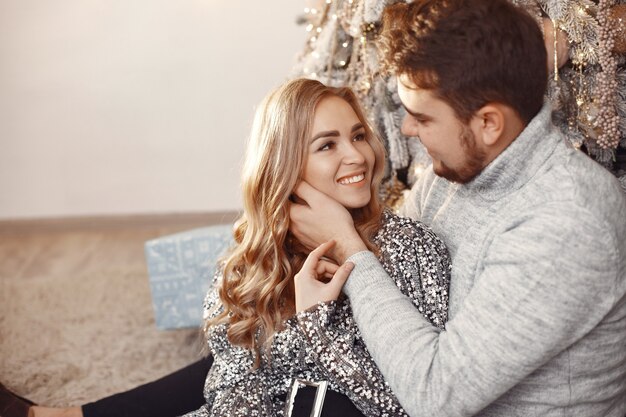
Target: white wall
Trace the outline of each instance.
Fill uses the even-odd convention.
[[[268,90],[284,80],[305,40],[305,29],[294,22],[304,3],[297,0],[274,0],[270,2],[244,0],[0,0],[0,219],[122,214],[217,211],[239,209],[239,167],[254,107]]]

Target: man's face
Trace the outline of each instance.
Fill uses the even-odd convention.
[[[486,164],[486,157],[485,152],[479,145],[469,124],[463,123],[457,118],[453,108],[442,100],[435,97],[431,91],[417,88],[405,74],[398,76],[398,91],[401,101],[407,112],[402,124],[401,130],[404,135],[418,137],[428,152],[433,162],[433,169],[436,174],[453,182],[466,183],[470,181],[480,173]]]

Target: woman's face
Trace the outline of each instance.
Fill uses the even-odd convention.
[[[321,100],[316,107],[311,134],[307,148],[303,179],[315,188],[331,197],[349,209],[361,208],[367,205],[371,198],[371,184],[375,160],[375,154],[369,143],[365,128],[350,105],[344,100],[334,95]]]

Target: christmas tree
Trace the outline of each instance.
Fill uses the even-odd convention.
[[[547,97],[553,108],[553,120],[575,147],[586,153],[616,175],[626,190],[626,4],[611,0],[600,0],[596,3],[588,0],[510,0],[534,16],[543,32],[548,56],[550,79]],[[376,43],[383,11],[388,4],[399,2],[391,0],[308,0],[299,21],[306,27],[307,38],[292,75],[317,79],[329,85],[352,87],[360,98],[370,121],[378,130],[387,147],[388,161],[382,192],[386,203],[393,207],[401,202],[404,190],[411,186],[429,163],[429,157],[418,140],[408,140],[399,131],[404,112],[396,93],[395,79],[380,74]]]

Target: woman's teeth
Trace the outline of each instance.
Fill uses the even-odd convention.
[[[361,174],[356,176],[341,178],[338,182],[341,184],[345,185],[359,182],[365,179],[365,174]]]

